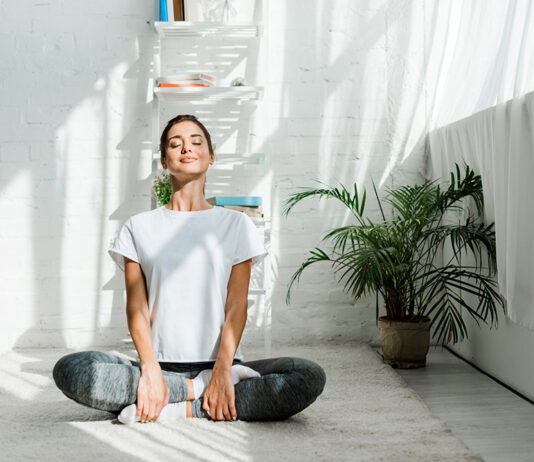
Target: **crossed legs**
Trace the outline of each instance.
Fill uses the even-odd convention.
[[[293,357],[278,357],[251,361],[240,363],[260,373],[261,376],[243,380],[235,385],[235,405],[238,419],[249,421],[283,420],[301,411],[313,403],[323,390],[326,382],[326,375],[321,366],[310,360]],[[97,409],[118,413],[125,407],[136,402],[137,396],[137,386],[140,376],[140,369],[129,360],[96,351],[85,351],[67,355],[59,359],[54,368],[53,374],[56,385],[68,397],[81,404]],[[189,416],[212,419],[202,407],[203,397],[192,399],[190,374],[162,370],[170,392],[169,403],[188,401]]]

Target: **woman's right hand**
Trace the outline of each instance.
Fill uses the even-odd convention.
[[[146,364],[141,366],[141,376],[138,383],[137,394],[137,410],[136,415],[140,417],[140,421],[156,421],[163,407],[167,405],[170,392],[158,362]]]

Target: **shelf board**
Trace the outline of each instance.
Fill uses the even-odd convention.
[[[209,87],[154,87],[154,94],[159,98],[194,100],[194,99],[221,100],[235,99],[238,100],[251,100],[260,99],[263,94],[263,87],[251,86],[213,86]]]
[[[208,37],[219,38],[223,37],[234,38],[251,38],[258,37],[262,34],[261,25],[257,24],[243,23],[202,22],[180,21],[169,22],[163,21],[155,21],[154,25],[159,37],[168,39],[177,38],[200,37]]]

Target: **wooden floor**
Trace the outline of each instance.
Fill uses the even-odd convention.
[[[456,436],[462,439],[471,449],[479,454],[488,462],[534,462],[534,405],[517,395],[444,348],[432,346],[427,356],[427,367],[408,370],[395,369],[408,385],[418,393],[434,414],[446,422]],[[380,354],[382,350],[378,347],[374,349]]]

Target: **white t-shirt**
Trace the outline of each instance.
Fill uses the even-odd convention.
[[[161,206],[155,209],[130,216],[107,252],[124,272],[123,255],[139,263],[146,278],[152,335],[152,343],[157,360],[168,362],[195,362],[216,360],[220,348],[222,331],[224,323],[227,288],[232,266],[251,258],[253,269],[267,254],[260,231],[249,216],[242,212],[218,206],[201,211],[173,211]],[[239,345],[234,358],[244,360]]]

